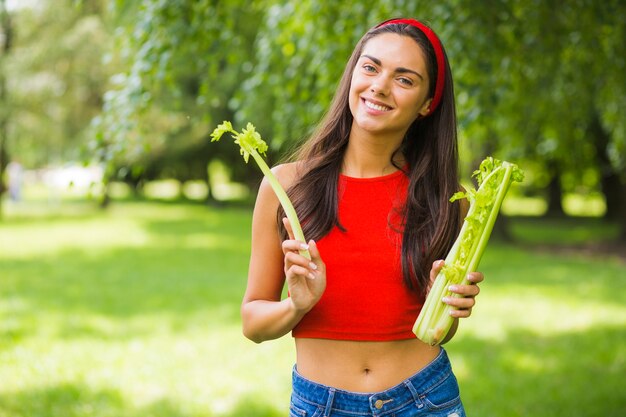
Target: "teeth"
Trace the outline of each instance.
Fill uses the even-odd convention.
[[[365,105],[369,108],[380,111],[387,111],[391,109],[388,107],[375,104],[366,100],[365,101]]]

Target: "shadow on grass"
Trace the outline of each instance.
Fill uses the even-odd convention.
[[[65,384],[46,388],[41,388],[26,390],[0,396],[0,415],[8,417],[81,417],[89,416],[100,417],[283,417],[283,413],[264,403],[261,398],[251,397],[242,397],[232,410],[218,413],[211,409],[191,411],[187,411],[190,407],[180,404],[168,399],[159,399],[145,406],[137,406],[128,402],[120,392],[111,389],[99,390],[95,391],[80,385],[72,384]]]
[[[52,387],[19,392],[4,396],[0,396],[0,415],[11,417],[25,416],[32,417],[82,417],[86,416],[145,417],[198,417],[213,416],[209,413],[189,414],[182,412],[178,406],[167,400],[159,400],[145,407],[136,407],[129,404],[120,393],[114,390],[105,390],[93,391],[79,385],[65,384]]]

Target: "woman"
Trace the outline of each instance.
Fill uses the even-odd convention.
[[[310,242],[297,242],[267,181],[261,182],[253,217],[252,244],[248,284],[242,305],[243,333],[256,343],[293,333],[298,359],[293,371],[292,416],[392,415],[397,416],[427,415],[464,416],[458,386],[443,348],[422,343],[410,332],[429,288],[457,234],[466,209],[447,199],[459,189],[455,107],[451,74],[444,50],[432,29],[413,19],[392,19],[370,29],[356,45],[326,117],[293,161],[273,168],[275,173],[289,193]],[[451,314],[456,318],[469,317],[482,275],[475,271],[468,276],[472,285],[458,285],[452,291],[463,296],[443,300],[455,308]],[[285,281],[289,291],[289,297],[280,299]],[[311,261],[299,253],[301,249],[309,249]],[[456,322],[447,339],[455,334]]]

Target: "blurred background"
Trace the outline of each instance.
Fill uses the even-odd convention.
[[[210,132],[224,120],[232,120],[237,131],[252,121],[269,145],[268,162],[275,164],[310,134],[327,108],[354,45],[368,28],[391,17],[416,17],[433,26],[445,45],[455,80],[463,181],[471,185],[470,174],[487,154],[515,162],[527,173],[524,183],[511,188],[481,267],[487,277],[477,308],[448,347],[469,416],[576,416],[619,415],[626,407],[626,395],[619,387],[626,370],[626,294],[618,289],[624,285],[626,253],[626,3],[620,0],[594,1],[465,0],[295,1],[261,0],[0,0],[0,416],[281,416],[287,414],[291,366],[295,360],[290,336],[257,346],[242,338],[238,308],[245,287],[251,211],[261,174],[256,166],[244,164],[235,145],[226,140],[210,144]]]

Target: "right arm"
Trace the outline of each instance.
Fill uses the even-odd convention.
[[[289,223],[285,222],[291,238],[282,242],[276,220],[279,202],[265,177],[260,186],[253,214],[252,227],[251,252],[247,286],[241,309],[244,336],[258,343],[283,336],[293,329],[307,312],[316,304],[325,289],[325,269],[314,241],[308,242],[312,261],[300,255],[299,251],[304,243],[294,240]],[[289,187],[296,173],[293,163],[274,168],[273,171],[285,189]],[[286,279],[290,296],[281,300],[281,295]]]

